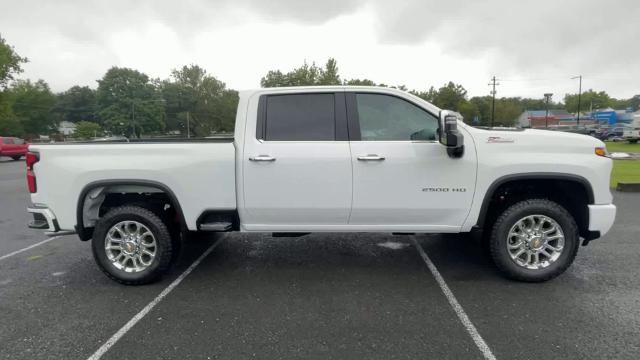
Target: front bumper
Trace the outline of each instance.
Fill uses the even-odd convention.
[[[49,208],[45,207],[31,206],[27,208],[28,212],[33,215],[33,220],[29,221],[28,226],[30,228],[36,229],[43,230],[47,232],[56,232],[60,231],[60,229],[56,218],[53,212]]]
[[[600,236],[605,235],[611,228],[614,223],[616,214],[616,206],[612,204],[608,204],[604,205],[588,205],[589,213],[589,226],[588,230],[592,232],[598,232]]]

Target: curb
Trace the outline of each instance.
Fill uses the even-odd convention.
[[[640,192],[640,183],[635,183],[619,182],[617,185],[616,190],[622,192]]]

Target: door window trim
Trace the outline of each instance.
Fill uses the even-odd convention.
[[[318,91],[320,92],[277,93],[260,95],[258,102],[256,129],[255,135],[257,140],[261,142],[303,143],[304,142],[322,142],[345,141],[349,141],[349,128],[347,122],[347,106],[344,92],[328,91]],[[267,97],[294,95],[319,95],[321,94],[330,94],[334,96],[334,130],[335,132],[333,140],[269,140],[265,139],[266,130],[267,104]]]
[[[431,115],[436,119],[437,125],[437,129],[436,140],[391,140],[375,141],[378,142],[409,142],[432,143],[438,143],[437,138],[440,131],[440,118],[438,114],[435,114],[421,106],[414,101],[394,94],[379,92],[346,92],[345,94],[347,118],[349,138],[350,141],[362,141],[360,128],[359,115],[357,105],[356,95],[359,94],[371,95],[369,94],[388,96],[400,99],[413,105]]]

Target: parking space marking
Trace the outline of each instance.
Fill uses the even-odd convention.
[[[92,355],[87,360],[99,360],[107,351],[145,316],[165,297],[187,277],[215,248],[224,238],[221,238],[212,245],[199,257],[177,278],[169,285],[155,298],[131,319],[110,338]]]
[[[426,264],[459,319],[479,349],[487,360],[494,360],[496,359],[491,350],[477,330],[464,310],[450,289],[432,261],[424,250],[417,241],[413,235],[411,237],[418,252]]]
[[[0,257],[0,261],[4,260],[5,259],[16,255],[29,250],[36,247],[44,244],[62,237],[63,236],[55,236],[50,238],[49,238],[42,241],[19,250],[17,250],[8,254],[1,256]]]

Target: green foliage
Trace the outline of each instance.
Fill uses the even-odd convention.
[[[66,91],[58,95],[57,102],[54,111],[60,115],[61,120],[67,121],[75,123],[82,121],[94,121],[96,117],[97,106],[96,101],[96,91],[86,86],[82,87],[78,86],[74,86]]]
[[[207,74],[205,70],[196,65],[189,65],[172,72],[171,79],[163,81],[161,87],[162,95],[166,103],[167,117],[167,126],[169,130],[179,131],[184,135],[190,134],[194,136],[208,136],[215,132],[229,132],[233,130],[238,99],[238,91],[226,89],[226,84]],[[187,123],[190,127],[187,133]]]
[[[0,89],[6,89],[10,81],[14,80],[14,75],[21,73],[23,71],[21,65],[27,62],[27,58],[19,56],[15,51],[13,47],[6,43],[5,39],[0,36]]]
[[[13,112],[11,104],[9,100],[9,95],[7,91],[0,91],[0,134],[7,136],[22,136],[24,132],[22,125]]]
[[[326,85],[338,85],[342,84],[338,72],[337,64],[334,58],[329,58],[324,68],[318,67],[315,62],[310,65],[305,62],[301,67],[294,69],[286,74],[278,70],[269,71],[266,76],[261,79],[261,87],[268,87],[303,86]]]
[[[96,95],[99,116],[105,128],[113,134],[121,134],[139,137],[143,134],[158,132],[164,130],[164,104],[155,82],[151,81],[147,75],[133,69],[113,67],[98,81],[99,84]]]
[[[56,98],[49,88],[48,84],[42,80],[39,80],[34,83],[29,80],[17,80],[11,87],[9,91],[10,101],[13,113],[25,133],[33,135],[40,134],[48,134],[56,130],[58,120],[52,110],[56,102]]]
[[[102,129],[100,125],[94,122],[86,121],[81,121],[76,124],[76,128],[74,134],[73,132],[73,137],[80,139],[89,139],[103,135],[102,134]]]
[[[590,111],[591,108],[596,109],[602,109],[610,107],[613,105],[612,100],[608,94],[604,91],[596,92],[591,89],[582,93],[580,99],[580,110],[583,112]],[[565,94],[564,101],[566,110],[572,113],[576,113],[578,110],[578,94]]]

